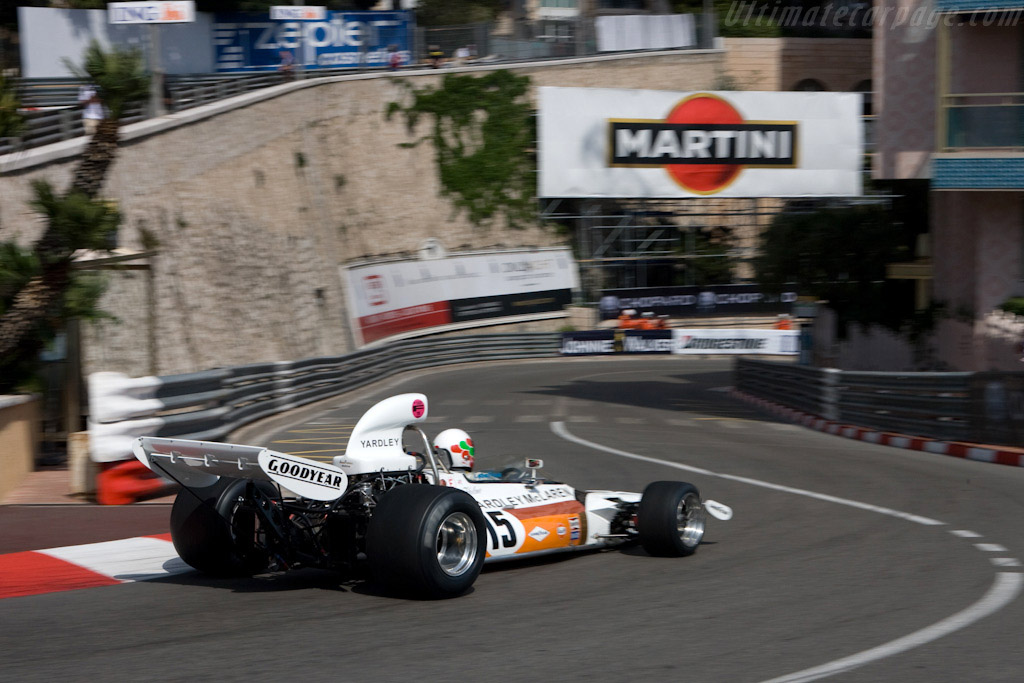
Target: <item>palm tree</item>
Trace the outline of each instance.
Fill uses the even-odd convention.
[[[0,391],[11,388],[23,369],[31,365],[46,340],[71,309],[81,312],[83,283],[72,275],[71,263],[75,250],[102,248],[117,227],[120,217],[116,210],[97,198],[109,169],[116,158],[120,119],[126,109],[145,100],[148,94],[148,77],[144,71],[141,54],[136,50],[115,49],[107,53],[94,41],[86,51],[82,67],[68,65],[77,76],[89,79],[97,88],[109,112],[87,145],[75,170],[71,186],[65,194],[59,195],[45,182],[34,183],[35,200],[31,204],[48,220],[46,229],[29,254],[14,245],[3,245],[11,259],[0,259],[0,283],[6,281],[7,285],[0,288]],[[99,293],[95,288],[86,288],[91,292],[84,306],[94,305]]]
[[[21,118],[18,112],[19,104],[13,84],[0,73],[0,138],[9,137],[17,135],[21,128]]]
[[[89,81],[96,86],[107,112],[83,153],[72,181],[72,189],[77,189],[92,199],[98,194],[109,168],[116,156],[120,119],[128,108],[145,101],[149,93],[149,77],[144,68],[141,52],[137,49],[114,49],[108,53],[94,40],[86,50],[82,66],[78,66],[65,60],[65,64],[74,75]]]

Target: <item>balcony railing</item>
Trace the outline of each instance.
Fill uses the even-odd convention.
[[[942,110],[940,114],[940,146],[944,152],[965,149],[989,149],[1024,150],[1024,93],[973,93],[945,95],[942,99]]]

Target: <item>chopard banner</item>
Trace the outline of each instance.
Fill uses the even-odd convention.
[[[344,269],[349,302],[349,314],[363,344],[398,334],[440,325],[484,319],[558,311],[571,302],[572,290],[578,287],[578,275],[571,251],[567,247],[454,256],[440,259],[403,261],[353,266]]]
[[[674,198],[703,196],[754,197],[854,196],[862,194],[863,139],[861,94],[826,92],[679,92],[591,88],[539,87],[539,158],[538,197],[596,197]]]
[[[673,329],[673,354],[743,354],[792,355],[799,354],[799,331],[790,330],[736,329]]]
[[[673,335],[671,330],[628,330],[611,329],[601,330],[566,332],[562,334],[561,355],[588,355],[631,354],[671,354],[673,347]]]
[[[633,309],[640,313],[651,312],[657,315],[669,315],[677,317],[702,317],[756,314],[789,313],[797,297],[797,292],[766,293],[757,285],[715,285],[704,287],[689,286],[603,290],[600,302],[601,319],[611,319],[617,317],[623,309]]]

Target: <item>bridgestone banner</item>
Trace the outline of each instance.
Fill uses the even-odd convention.
[[[538,196],[552,198],[677,198],[706,196],[759,197],[856,196],[862,194],[863,142],[860,94],[825,92],[681,92],[588,88],[539,87],[539,165]]]
[[[748,354],[795,355],[799,353],[799,332],[790,330],[734,329],[683,329],[677,328],[671,330],[673,334],[673,354]]]
[[[570,249],[554,248],[529,251],[465,255],[439,259],[391,262],[354,266],[343,269],[348,291],[349,315],[362,344],[399,334],[436,326],[486,319],[559,311],[572,300],[572,291],[578,287],[577,268]]]

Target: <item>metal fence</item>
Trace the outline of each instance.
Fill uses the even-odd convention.
[[[739,358],[736,365],[734,383],[740,391],[840,423],[904,434],[944,440],[1015,446],[1024,446],[1024,373],[983,373],[961,372],[924,373],[857,372],[807,367],[783,363]]]
[[[598,55],[593,19],[518,22],[509,30],[488,23],[434,28],[418,27],[413,37],[412,63],[405,66],[429,68],[432,53],[441,53],[441,67],[497,64]],[[72,78],[18,79],[18,94],[23,110],[25,124],[21,136],[16,138],[0,138],[0,155],[75,138],[84,134],[77,94],[82,81]],[[216,73],[166,76],[172,111],[179,111],[285,82],[275,70],[255,73],[235,74]],[[310,69],[299,74],[304,78],[320,78],[358,73],[362,71],[383,71],[385,67]],[[703,28],[709,24],[696,16],[696,44],[679,50],[711,46],[712,35]],[[121,122],[130,123],[145,119],[149,115],[145,107],[128,112]],[[629,50],[640,54],[644,50]]]
[[[21,79],[18,84],[18,96],[22,106],[23,130],[18,138],[0,138],[0,154],[10,153],[74,138],[84,135],[80,108],[77,101],[78,89],[85,81],[70,78],[66,79]],[[168,107],[170,112],[180,111],[210,103],[236,95],[282,83],[282,78],[277,72],[235,75],[204,74],[185,76],[166,76],[170,96]],[[136,107],[128,110],[121,120],[122,125],[148,119],[146,107]],[[319,76],[339,75],[340,70],[336,70]]]
[[[401,372],[461,363],[557,357],[560,346],[559,333],[521,333],[464,336],[402,341],[337,357],[314,358],[296,361],[262,363],[159,378],[142,378],[137,383],[121,378],[113,391],[98,391],[90,385],[91,397],[89,427],[92,458],[103,463],[131,458],[130,442],[137,436],[158,436],[220,441],[239,428],[260,419],[371,384]]]

